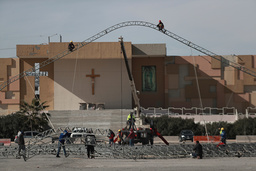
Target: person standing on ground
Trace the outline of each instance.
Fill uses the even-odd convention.
[[[220,129],[220,134],[221,138],[220,141],[221,141],[217,146],[217,147],[221,146],[225,146],[226,144],[226,132],[223,127],[218,129]]]
[[[130,130],[130,134],[128,136],[129,140],[129,144],[130,146],[134,146],[135,133],[134,132],[132,128]]]
[[[198,159],[202,159],[202,156],[203,152],[202,145],[198,142],[200,141],[196,141],[196,144],[194,148],[192,149],[196,152],[194,153],[192,153],[192,155],[193,157]]]
[[[225,145],[226,145],[226,132],[222,126],[220,133],[221,138],[221,142]]]
[[[151,145],[153,145],[154,133],[154,132],[153,128],[150,128],[149,139]]]
[[[58,144],[58,149],[56,157],[60,158],[58,157],[60,157],[59,154],[62,146],[63,150],[65,157],[68,157],[68,154],[66,152],[65,145],[64,145],[66,138],[67,136],[68,138],[68,131],[66,130],[64,130],[64,132],[60,134]]]
[[[93,154],[94,156],[94,146],[92,145],[87,145],[87,154],[88,158],[94,159],[92,158],[94,158]]]
[[[119,128],[118,132],[117,139],[119,145],[121,145],[122,141],[123,141],[122,134],[121,130]]]
[[[110,129],[109,130],[108,136],[109,138],[109,146],[110,146],[114,143],[114,139],[115,135],[113,131]]]
[[[20,135],[18,137],[18,146],[19,146],[18,150],[18,154],[19,158],[21,155],[20,154],[21,150],[23,150],[23,154],[22,155],[25,161],[26,161],[26,152],[25,147],[24,132],[22,131],[20,131]]]

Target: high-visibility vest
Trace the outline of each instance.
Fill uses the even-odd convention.
[[[127,120],[130,120],[131,118],[131,114],[129,114],[127,118]],[[135,119],[135,116],[133,114],[133,119]]]

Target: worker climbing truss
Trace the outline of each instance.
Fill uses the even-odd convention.
[[[107,135],[108,129],[95,129],[93,134],[96,135],[97,142],[95,145],[95,151],[94,158],[103,158],[126,159],[161,159],[184,158],[190,158],[193,151],[194,144],[183,144],[185,143],[178,144],[164,145],[160,144],[154,145],[142,145],[136,144],[135,146],[121,145],[117,145],[115,144],[110,146],[106,141],[102,141]],[[59,134],[65,130],[72,130],[67,127],[65,128],[58,128],[56,131],[52,130],[48,130],[39,135],[32,138],[26,143],[26,158],[29,159],[35,156],[40,155],[56,155],[58,146],[56,142],[58,142],[58,138]],[[256,157],[256,143],[232,143],[225,146],[219,146],[218,148],[216,144],[209,143],[205,143],[201,145],[203,146],[204,158],[221,157]],[[67,153],[72,156],[80,156],[82,157],[87,155],[86,149],[86,145],[90,145],[84,142],[84,137],[79,137],[74,139],[68,138],[66,139],[66,143],[65,145]],[[11,146],[4,146],[0,147],[0,158],[8,158],[12,159],[17,157],[18,145],[13,145]]]
[[[138,21],[127,21],[112,26],[104,30],[89,38],[78,44],[77,45],[75,49],[71,52],[68,49],[47,60],[40,63],[40,67],[36,69],[38,69],[42,68],[56,61],[73,52],[81,48],[98,39],[113,31],[124,27],[133,26],[139,26],[148,27],[155,30],[159,31],[164,34],[188,46],[198,51],[215,59],[228,66],[230,66],[242,71],[254,77],[256,77],[256,72],[248,69],[241,65],[237,63],[228,60],[221,56],[216,54],[189,41],[165,29],[161,30],[159,30],[156,24],[148,23],[150,22]],[[31,72],[35,72],[35,68],[31,68],[11,78],[5,82],[0,85],[0,91],[10,84],[24,77],[27,73]]]

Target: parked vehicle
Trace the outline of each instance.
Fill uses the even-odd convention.
[[[180,133],[179,137],[179,141],[181,142],[185,142],[187,140],[191,140],[193,143],[193,139],[194,133],[190,130],[182,130]]]
[[[71,143],[84,143],[90,145],[96,145],[96,138],[95,133],[94,135],[92,129],[78,127],[74,127],[72,130],[72,132],[70,136],[70,139]]]

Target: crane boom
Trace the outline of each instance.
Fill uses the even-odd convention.
[[[169,31],[165,29],[159,32],[161,32],[166,35],[190,47],[200,52],[226,64],[237,69],[254,77],[256,77],[256,72],[248,69],[244,67],[237,63],[230,61],[226,59],[222,56],[216,54],[191,42]],[[159,31],[157,26],[154,24],[148,22],[140,21],[127,21],[112,26],[100,32],[93,36],[78,44],[77,43],[77,47],[73,50],[73,52],[81,48],[98,39],[115,30],[119,29],[123,27],[132,26],[139,26],[148,27],[156,30]],[[35,68],[31,68],[11,78],[0,85],[0,91],[10,84],[26,76],[26,73],[35,71]],[[42,62],[40,65],[39,69],[56,61],[71,53],[69,50],[66,50],[61,53],[57,54],[57,55]]]
[[[136,112],[138,117],[140,117],[140,104],[139,99],[137,93],[138,91],[136,90],[135,83],[132,76],[129,66],[127,57],[125,49],[123,42],[123,38],[122,37],[118,38],[120,39],[120,43],[122,52],[124,57],[125,62],[128,75],[130,81],[131,91],[132,89],[132,94],[136,108]]]

